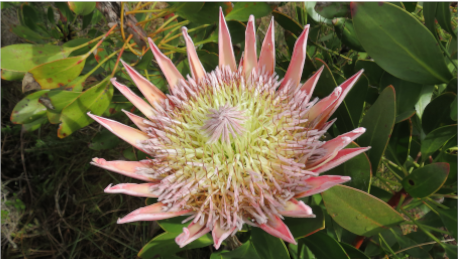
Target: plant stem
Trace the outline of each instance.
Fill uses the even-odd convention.
[[[338,55],[343,58],[349,61],[353,60],[349,58],[348,57],[341,54],[337,52],[326,48],[315,42],[311,41],[308,41],[311,43],[321,49],[336,55]]]

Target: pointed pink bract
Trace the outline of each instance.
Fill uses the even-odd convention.
[[[300,83],[301,78],[305,62],[306,54],[306,50],[308,35],[309,30],[310,26],[306,25],[303,31],[297,40],[295,44],[291,60],[285,76],[280,85],[279,91],[281,90],[289,84],[293,87],[297,87]]]
[[[274,34],[275,36],[274,22],[274,18],[272,17],[271,21],[266,33],[264,40],[262,44],[261,51],[259,56],[259,60],[257,66],[258,72],[260,73],[264,72],[264,74],[272,75],[274,73],[275,69],[275,41]]]
[[[182,80],[184,80],[184,78],[177,69],[170,59],[163,54],[156,45],[151,38],[148,38],[148,41],[155,58],[159,65],[168,82],[170,89],[174,89],[179,83]]]
[[[164,208],[166,208],[163,203],[157,201],[157,203],[140,208],[130,213],[123,218],[122,219],[118,219],[117,224],[121,224],[139,221],[155,221],[184,215],[189,214],[192,210],[169,211],[164,211]]]
[[[220,6],[219,17],[219,33],[218,37],[219,53],[219,67],[223,70],[226,66],[230,66],[231,71],[237,71],[236,63],[231,38],[225,19],[223,12]]]
[[[247,24],[245,35],[245,46],[243,64],[243,70],[246,78],[248,78],[250,75],[253,69],[257,67],[257,63],[256,40],[256,33],[255,26],[254,17],[255,16],[251,15]]]

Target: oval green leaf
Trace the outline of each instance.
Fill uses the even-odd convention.
[[[303,29],[303,27],[296,21],[290,17],[278,11],[274,10],[272,14],[275,20],[282,28],[291,32],[295,34],[294,35],[298,36],[302,33]]]
[[[241,21],[243,22],[248,21],[250,15],[254,15],[255,19],[260,18],[264,16],[269,14],[272,10],[272,9],[268,3],[264,2],[235,2],[232,11],[224,18],[227,20],[234,20]]]
[[[381,78],[380,83],[380,89],[383,89],[391,84],[395,88],[396,96],[396,100],[397,116],[396,122],[404,120],[408,118],[407,116],[415,113],[415,106],[419,99],[422,88],[422,85],[410,82],[397,78],[390,74],[385,71]]]
[[[422,116],[422,127],[426,135],[427,134],[441,126],[450,125],[455,124],[455,121],[452,120],[450,116],[450,107],[451,103],[455,100],[456,95],[452,93],[446,93],[437,97],[428,104],[425,109]]]
[[[423,84],[430,84],[447,83],[453,77],[449,70],[436,40],[423,24],[405,10],[392,4],[383,2],[357,2],[351,4],[354,26],[356,34],[361,44],[368,54],[374,59],[376,63],[386,71],[397,77],[407,81]]]
[[[73,2],[69,1],[68,3],[70,11],[71,9],[75,14],[84,16],[89,14],[94,10],[96,6],[96,2]]]
[[[189,244],[182,248],[179,247],[175,241],[175,237],[179,234],[166,232],[157,236],[151,240],[139,251],[138,256],[142,258],[148,259],[153,258],[168,258],[167,255],[173,255],[181,251],[208,246],[214,243],[211,235],[207,234],[201,237]]]
[[[269,234],[259,228],[253,227],[251,229],[251,240],[260,258],[269,259],[290,259],[289,253],[284,241]]]
[[[304,242],[317,258],[332,259],[349,259],[345,251],[338,242],[324,232],[319,232],[303,239],[300,241]]]
[[[422,157],[422,161],[424,161],[432,154],[441,148],[445,143],[456,135],[458,131],[457,125],[451,125],[447,126],[441,127],[432,131],[422,140],[421,149]]]
[[[39,65],[56,60],[65,58],[69,55],[72,50],[71,48],[65,48],[61,46],[53,45],[46,45],[24,44],[14,44],[16,45],[11,45],[1,48],[1,69],[3,70],[19,72],[27,72],[33,68]]]
[[[338,185],[322,193],[324,203],[329,214],[340,226],[355,234],[369,237],[405,220],[403,217],[386,203],[379,199],[365,192],[346,186]]]
[[[371,146],[372,148],[368,151],[368,155],[371,162],[373,172],[376,172],[382,156],[384,153],[388,144],[395,122],[396,105],[395,100],[395,91],[393,87],[389,86],[383,90],[379,97],[366,113],[363,118],[360,126],[366,128],[366,132],[358,138],[357,143],[362,147]]]
[[[404,165],[405,161],[406,161],[409,154],[409,149],[411,144],[412,138],[412,122],[409,120],[405,120],[395,125],[389,143],[385,152],[385,157],[395,162],[399,165]]]
[[[415,170],[402,181],[403,187],[412,197],[417,198],[423,198],[435,193],[437,191],[442,187],[448,176],[449,172],[449,164],[444,162],[439,163],[433,163],[425,166],[419,169]]]
[[[16,104],[11,115],[10,119],[12,123],[19,124],[23,124],[30,123],[34,121],[43,116],[46,112],[46,107],[39,102],[39,98],[49,90],[41,90],[30,94]]]
[[[87,56],[88,55],[83,55],[79,56],[62,59],[57,60],[40,65],[30,70],[29,73],[31,73],[36,82],[40,85],[42,89],[50,89],[62,87],[66,85],[79,76],[83,69]]]
[[[101,115],[106,110],[109,105],[113,95],[113,87],[108,80],[109,78],[103,79],[103,81],[82,93],[71,103],[62,110],[61,117],[61,123],[58,130],[58,137],[63,138],[71,134],[75,131],[90,124],[93,120],[86,114],[89,111],[96,115]]]
[[[332,22],[336,33],[340,40],[347,46],[354,50],[361,52],[365,52],[365,51],[359,42],[359,41],[356,36],[355,29],[354,31],[353,23],[350,19],[342,18],[336,18],[332,20]]]
[[[451,3],[449,2],[439,2],[437,3],[436,14],[436,19],[440,26],[454,37],[456,37],[456,35],[452,27],[451,20],[451,14],[450,7]]]

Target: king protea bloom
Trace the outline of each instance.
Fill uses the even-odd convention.
[[[105,189],[105,193],[122,193],[135,196],[159,198],[157,203],[137,209],[118,221],[124,223],[139,221],[153,221],[187,215],[190,223],[175,240],[181,248],[211,231],[216,250],[226,238],[240,230],[245,223],[263,230],[290,243],[296,243],[289,229],[283,222],[283,217],[315,218],[310,207],[296,199],[322,192],[333,186],[351,180],[348,176],[318,175],[369,149],[369,147],[342,149],[365,132],[365,128],[359,128],[328,141],[323,141],[322,137],[336,120],[327,121],[341,103],[362,72],[356,74],[334,90],[332,94],[321,100],[311,97],[323,67],[302,85],[300,82],[305,60],[309,25],[305,26],[295,45],[291,62],[283,79],[279,80],[275,70],[274,22],[272,18],[257,60],[255,25],[254,16],[250,16],[246,29],[245,49],[238,67],[235,60],[230,34],[221,9],[219,23],[219,65],[214,71],[206,72],[202,65],[186,28],[182,28],[190,65],[191,77],[184,78],[170,60],[159,49],[152,40],[148,39],[151,50],[169,85],[169,96],[163,93],[126,63],[122,64],[147,101],[136,95],[126,86],[112,79],[112,84],[144,114],[145,119],[124,110],[138,130],[108,119],[88,114],[95,120],[132,145],[152,157],[141,161],[109,161],[94,157],[92,164],[148,183],[129,183],[110,185]]]

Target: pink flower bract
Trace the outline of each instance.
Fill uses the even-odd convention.
[[[148,182],[141,184],[127,183],[106,187],[105,192],[159,198],[157,203],[133,211],[117,222],[152,221],[185,215],[191,223],[176,239],[177,244],[182,247],[211,231],[217,249],[228,236],[233,235],[246,223],[291,243],[297,243],[288,228],[283,222],[283,217],[314,217],[310,207],[296,199],[322,192],[333,186],[350,180],[349,176],[318,175],[369,149],[368,147],[343,149],[351,142],[365,132],[365,128],[359,128],[328,141],[322,141],[322,137],[335,120],[327,121],[341,103],[348,92],[361,75],[362,70],[347,80],[325,99],[310,98],[323,69],[321,68],[303,84],[300,83],[305,60],[306,48],[309,26],[305,26],[295,45],[292,59],[285,76],[281,81],[274,72],[275,64],[274,23],[272,18],[257,60],[254,16],[250,16],[246,30],[245,50],[238,67],[235,60],[230,36],[222,11],[220,11],[219,34],[219,65],[213,72],[206,72],[201,63],[191,39],[183,27],[191,74],[185,79],[166,56],[162,54],[153,41],[149,39],[150,47],[169,84],[169,95],[164,94],[127,64],[123,63],[127,72],[145,97],[146,101],[133,93],[129,88],[112,79],[112,84],[144,114],[145,118],[124,111],[139,129],[135,129],[111,120],[89,114],[92,118],[135,147],[152,157],[138,162],[128,161],[108,161],[94,157],[92,164],[125,175]]]

